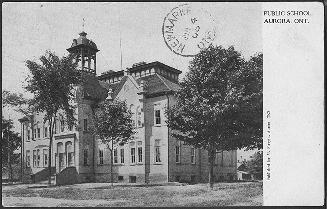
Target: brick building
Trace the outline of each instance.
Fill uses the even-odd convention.
[[[113,170],[115,182],[168,182],[175,181],[204,182],[208,181],[208,160],[207,151],[194,148],[172,138],[165,122],[165,109],[174,105],[176,101],[172,93],[179,88],[178,78],[181,71],[159,62],[145,63],[138,63],[127,69],[120,71],[109,71],[96,77],[96,53],[99,51],[95,43],[86,38],[87,33],[81,32],[79,39],[74,39],[71,47],[67,49],[70,53],[74,53],[85,76],[85,82],[75,88],[76,115],[77,121],[76,126],[68,127],[61,115],[57,116],[53,145],[52,156],[53,174],[56,178],[57,184],[64,184],[80,182],[110,182],[110,171],[111,153],[108,147],[90,133],[89,128],[92,122],[92,116],[91,105],[108,97],[115,99],[125,100],[132,113],[136,131],[135,139],[124,145],[113,145]],[[48,161],[49,129],[48,124],[43,123],[43,114],[36,114],[20,119],[22,129],[23,149],[24,175],[28,181],[30,175],[36,181],[46,180]],[[215,171],[215,179],[218,181],[236,179],[237,169],[237,159],[236,150],[231,151],[217,152]]]

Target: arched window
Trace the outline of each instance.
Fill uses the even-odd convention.
[[[72,144],[73,143],[69,141],[67,142],[66,143],[66,149],[67,163],[68,167],[73,166],[74,166],[74,149]]]
[[[63,143],[59,142],[58,144],[57,142],[57,151],[59,158],[59,171],[63,170],[61,169],[64,168],[64,148]]]

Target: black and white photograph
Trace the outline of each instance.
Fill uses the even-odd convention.
[[[323,43],[323,11],[323,4],[285,4],[285,7],[272,3],[254,2],[60,2],[3,2],[2,10],[2,206],[7,207],[205,207],[234,206],[291,205],[323,205],[323,165],[324,161],[323,118]],[[309,183],[312,189],[306,199],[299,188],[307,187]],[[292,194],[282,195],[289,189],[298,188],[295,199]],[[301,185],[291,183],[297,178],[305,179]],[[287,76],[294,73],[296,67],[299,75],[287,80]],[[305,127],[307,131],[297,135],[297,131]],[[281,157],[287,158],[290,163],[280,162]],[[301,62],[293,62],[302,56]],[[295,121],[301,123],[295,128]],[[304,107],[303,100],[309,101]],[[296,104],[289,108],[292,101]],[[303,97],[297,97],[299,91]]]

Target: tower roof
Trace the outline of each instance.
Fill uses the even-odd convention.
[[[83,31],[82,32],[78,34],[80,35],[77,39],[73,39],[73,42],[70,48],[66,50],[70,52],[73,48],[80,46],[86,46],[97,51],[100,51],[97,49],[97,45],[91,40],[90,40],[86,37],[87,33]]]

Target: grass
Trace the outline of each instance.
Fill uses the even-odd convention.
[[[210,190],[206,184],[202,184],[181,186],[150,186],[152,187],[123,186],[105,187],[81,188],[77,185],[45,188],[9,188],[3,187],[2,199],[20,197],[32,197],[39,198],[41,202],[43,198],[49,198],[59,203],[55,206],[78,206],[82,204],[89,204],[89,206],[107,207],[110,206],[137,206],[141,207],[148,206],[154,207],[157,206],[185,206],[189,207],[196,206],[216,206],[239,205],[262,205],[262,182],[254,182],[250,183],[219,183],[215,184],[214,189]],[[23,204],[21,201],[19,204]],[[10,206],[15,204],[14,202]]]

